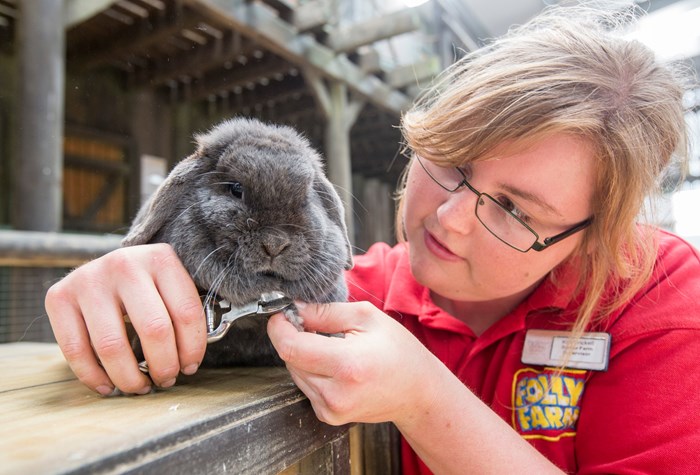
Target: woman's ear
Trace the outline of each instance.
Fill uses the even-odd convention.
[[[194,185],[193,179],[199,171],[198,165],[200,161],[197,153],[183,160],[173,169],[156,191],[140,209],[132,224],[128,233],[122,241],[122,246],[130,246],[148,243],[165,224],[172,217],[173,212],[178,209],[177,203],[182,201],[181,195]]]

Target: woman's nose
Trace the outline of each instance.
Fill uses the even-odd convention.
[[[443,228],[449,231],[465,235],[471,233],[475,227],[480,225],[475,213],[476,202],[479,198],[476,194],[466,187],[464,187],[448,195],[446,200],[439,205],[437,209],[437,218]]]

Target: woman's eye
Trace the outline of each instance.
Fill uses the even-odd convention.
[[[228,184],[228,189],[232,196],[233,196],[238,199],[242,199],[243,197],[244,189],[242,184],[238,182],[231,182],[229,183]]]
[[[524,222],[529,223],[531,219],[528,215],[524,214],[510,199],[504,196],[500,196],[498,200],[502,207],[506,209],[510,214]]]

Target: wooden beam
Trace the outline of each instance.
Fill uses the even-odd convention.
[[[293,12],[295,8],[295,5],[287,0],[259,0],[263,3],[267,5],[277,11],[279,16],[284,19],[288,21],[292,18]]]
[[[422,7],[416,7],[399,10],[379,17],[366,20],[350,25],[337,28],[329,33],[326,44],[337,53],[345,53],[353,51],[362,46],[405,33],[417,30],[421,27],[421,21]]]
[[[292,100],[283,104],[276,105],[271,108],[262,106],[260,109],[254,109],[258,116],[265,121],[278,122],[295,122],[294,127],[300,130],[304,129],[299,124],[300,120],[306,122],[315,118],[319,121],[323,120],[319,116],[312,98],[308,95],[304,95],[295,100]]]
[[[305,34],[299,35],[294,27],[276,16],[265,6],[240,0],[183,0],[190,8],[203,14],[209,18],[216,18],[253,39],[266,48],[299,67],[310,67],[325,77],[346,83],[351,92],[371,102],[384,109],[397,113],[408,108],[411,102],[406,95],[392,88],[377,78],[364,73],[344,55],[337,55],[332,49],[318,43],[312,36]]]
[[[64,0],[63,19],[64,27],[68,29],[88,19],[104,10],[111,7],[117,0]]]
[[[178,4],[167,4],[166,8],[158,18],[139,19],[129,26],[116,38],[111,37],[98,44],[88,42],[78,45],[69,52],[69,60],[78,62],[81,68],[89,68],[107,62],[137,54],[154,45],[160,44],[184,30],[195,29],[199,23],[199,19],[190,15],[183,15]],[[155,29],[151,30],[150,25],[154,25]],[[145,27],[146,23],[149,27]]]
[[[331,7],[331,2],[328,0],[312,0],[306,2],[301,5],[297,6],[294,10],[291,22],[299,32],[303,32],[322,27],[328,23],[333,17],[333,13]]]
[[[77,234],[50,232],[46,233],[43,232],[0,230],[0,265],[37,266],[52,266],[59,267],[69,262],[68,266],[74,266],[118,248],[123,236],[113,235],[106,235],[100,236],[85,234]]]
[[[441,68],[437,57],[429,57],[416,63],[398,67],[390,71],[386,72],[385,77],[386,82],[393,87],[399,88],[413,85],[422,86],[428,82],[439,73]]]
[[[252,110],[260,106],[267,107],[272,104],[276,109],[288,103],[296,104],[298,99],[302,96],[308,96],[308,89],[306,83],[301,75],[293,76],[286,75],[282,80],[274,80],[264,87],[257,87],[251,91],[244,90],[239,93],[235,92],[229,95],[227,106],[229,111],[234,114],[244,110]]]
[[[205,74],[201,77],[194,80],[191,86],[189,99],[196,100],[206,98],[207,96],[233,90],[237,86],[242,87],[246,86],[250,83],[255,83],[262,78],[269,78],[279,74],[284,74],[288,72],[292,66],[276,57],[274,55],[268,54],[255,63],[248,64],[244,67],[227,69],[222,68],[216,71],[212,71]]]
[[[375,48],[370,47],[363,49],[363,51],[358,53],[357,62],[362,71],[367,74],[372,74],[380,72],[382,70],[380,54]]]
[[[133,75],[136,85],[146,85],[155,86],[164,84],[175,78],[192,75],[193,71],[201,75],[212,70],[219,69],[228,63],[234,64],[241,57],[246,57],[259,48],[247,39],[243,39],[238,32],[227,30],[221,39],[211,41],[190,53],[161,60],[143,68],[138,68]]]

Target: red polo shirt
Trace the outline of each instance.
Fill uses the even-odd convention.
[[[580,473],[700,473],[700,256],[694,248],[676,236],[659,230],[660,250],[654,272],[647,286],[606,322],[589,330],[610,332],[612,340],[608,371],[567,371],[559,375],[549,368],[521,363],[525,334],[530,329],[562,329],[562,322],[570,322],[576,305],[570,288],[546,280],[517,308],[477,337],[468,326],[436,306],[431,299],[429,290],[416,282],[411,272],[406,245],[375,244],[365,255],[355,257],[355,268],[348,273],[351,300],[367,300],[399,321],[433,352],[460,380],[543,454],[565,471]],[[430,473],[404,440],[402,447],[403,473]]]

